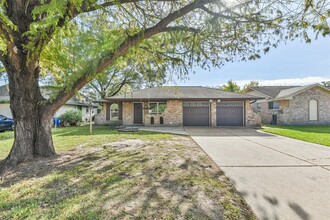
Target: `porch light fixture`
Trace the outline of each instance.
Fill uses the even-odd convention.
[[[217,101],[219,104],[221,100],[219,99]]]
[[[212,100],[212,99],[210,99],[209,101],[211,104]]]

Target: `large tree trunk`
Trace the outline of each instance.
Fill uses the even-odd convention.
[[[20,72],[8,72],[9,79],[10,101],[10,105],[15,123],[14,134],[14,143],[10,153],[6,160],[5,165],[8,166],[14,166],[21,162],[30,160],[36,157],[48,157],[54,155],[55,151],[53,145],[51,133],[51,123],[52,115],[43,106],[41,102],[43,99],[40,93],[38,82],[39,68],[33,68],[33,72],[29,72],[28,69],[23,67]]]

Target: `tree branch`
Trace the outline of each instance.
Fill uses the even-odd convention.
[[[172,27],[168,27],[164,28],[162,32],[168,32],[183,31],[187,32],[198,33],[202,31],[200,30],[195,28],[183,26],[170,26]]]
[[[109,96],[113,96],[117,94],[119,93],[117,92],[121,92],[120,91],[124,85],[128,83],[127,80],[127,76],[125,76],[124,80],[120,83],[117,84],[117,86],[120,85],[118,89],[117,87],[117,90],[116,90],[109,95]]]
[[[152,27],[142,30],[136,34],[127,38],[115,51],[105,55],[100,61],[95,72],[97,74],[103,71],[107,67],[115,62],[117,58],[118,58],[126,54],[129,49],[137,45],[144,40],[153,36],[159,33],[164,32],[169,24],[177,19],[182,17],[201,6],[209,3],[215,0],[197,0],[169,14]],[[74,95],[75,91],[79,90],[92,79],[90,75],[94,73],[87,72],[75,82],[69,92],[60,91],[56,98],[49,104],[45,106],[51,113],[55,113],[55,111]]]

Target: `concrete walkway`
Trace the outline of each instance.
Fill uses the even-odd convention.
[[[181,127],[160,127],[144,126],[138,126],[139,130],[150,131],[155,132],[166,133],[173,134],[184,135],[188,135],[188,133]]]
[[[254,129],[240,128],[225,128],[187,127],[185,129],[191,136],[225,173],[255,212],[259,219],[285,219],[292,220],[296,219],[309,220],[330,220],[330,148],[328,147],[296,140],[279,136],[262,133]]]

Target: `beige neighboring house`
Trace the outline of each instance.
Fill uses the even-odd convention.
[[[81,110],[82,112],[82,121],[88,121],[90,116],[89,109],[89,103],[87,102],[85,97],[79,98],[76,96],[74,96],[64,105],[58,110],[54,116],[58,117],[62,114],[69,110]],[[12,114],[10,109],[9,98],[9,92],[8,85],[3,85],[5,86],[0,86],[0,114],[10,118],[12,118]],[[97,112],[98,105],[93,104],[92,115],[93,117]],[[47,96],[48,95],[44,95],[47,93],[45,89],[42,89],[42,91],[43,95]]]
[[[248,89],[245,94],[263,97],[263,99],[259,100],[252,104],[252,108],[261,115],[262,123],[268,124],[272,122],[273,114],[277,119],[277,124],[297,125],[320,124],[330,124],[330,88],[317,84],[311,84],[313,85],[299,86],[267,86],[253,87]]]
[[[259,126],[261,121],[260,116],[251,109],[250,103],[254,102],[260,98],[252,95],[227,92],[217,89],[198,86],[166,86],[144,89],[96,101],[103,104],[103,108],[101,113],[95,116],[95,123],[101,125],[115,124],[122,125],[168,126]]]

